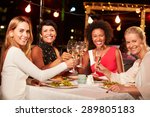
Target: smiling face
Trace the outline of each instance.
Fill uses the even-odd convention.
[[[102,47],[104,45],[105,41],[105,34],[104,30],[103,30],[99,28],[95,29],[92,31],[92,37],[93,43],[94,43],[96,47]]]
[[[42,28],[41,34],[42,36],[43,41],[49,44],[53,44],[51,43],[56,39],[56,35],[57,35],[56,31],[54,27],[49,25],[49,26],[44,25]]]
[[[30,37],[30,35],[29,24],[26,22],[19,22],[16,28],[15,29],[10,31],[10,35],[14,38],[13,39],[15,42],[19,47],[23,46],[27,46],[26,45]]]
[[[129,33],[125,35],[126,45],[128,49],[131,53],[131,54],[139,56],[137,55],[141,55],[140,54],[144,46],[144,42],[143,41],[139,36],[138,34],[134,33]]]

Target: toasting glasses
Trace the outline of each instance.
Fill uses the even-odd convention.
[[[72,39],[70,39],[67,44],[67,52],[71,54],[74,60],[75,59],[76,61],[77,57],[77,53],[76,49],[77,41]],[[73,70],[72,68],[69,72],[76,74],[77,72],[73,66]]]

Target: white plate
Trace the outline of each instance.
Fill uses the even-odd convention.
[[[79,86],[77,85],[72,82],[71,81],[72,85],[70,86],[63,86],[65,85],[55,86],[51,85],[50,83],[54,81],[47,81],[42,83],[41,82],[41,86],[45,86],[53,88],[66,89],[77,88]]]
[[[48,84],[43,85],[51,88],[63,89],[67,89],[78,88],[78,85],[66,86],[55,86]]]

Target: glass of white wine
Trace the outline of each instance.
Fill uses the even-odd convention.
[[[96,49],[95,56],[95,64],[98,64],[100,63],[101,59],[101,57],[99,49]],[[98,74],[96,72],[96,65],[95,65],[95,69],[93,73],[94,78],[95,77],[98,77]]]
[[[78,52],[79,50],[78,54],[79,60],[79,65],[78,63],[77,67],[82,68],[82,59],[83,55],[86,50],[85,51],[86,47],[86,43],[83,41],[79,41],[77,42],[78,48]]]
[[[77,42],[76,40],[72,39],[70,39],[67,44],[67,52],[71,54],[73,59],[76,59],[77,54],[76,56],[76,50],[75,50]],[[75,67],[72,67],[74,68],[69,71],[70,72],[74,74],[78,73],[77,72],[75,69]]]

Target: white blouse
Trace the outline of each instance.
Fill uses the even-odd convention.
[[[41,81],[43,81],[53,77],[58,74],[67,69],[67,65],[64,62],[52,68],[44,70],[41,70],[30,61],[25,55],[22,51],[22,50],[16,47],[10,47],[8,51],[4,62],[1,75],[2,75],[2,82],[1,86],[2,94],[3,99],[25,99],[26,93],[26,79],[30,76]]]
[[[148,51],[144,57],[141,62],[138,60],[136,60],[133,66],[126,72],[118,74],[116,73],[111,73],[111,81],[115,81],[120,83],[122,84],[126,84],[131,82],[135,82],[135,85],[138,89],[142,96],[143,97],[139,97],[142,99],[146,99],[144,100],[150,99],[150,70],[149,72],[150,68],[150,50],[149,53]]]

